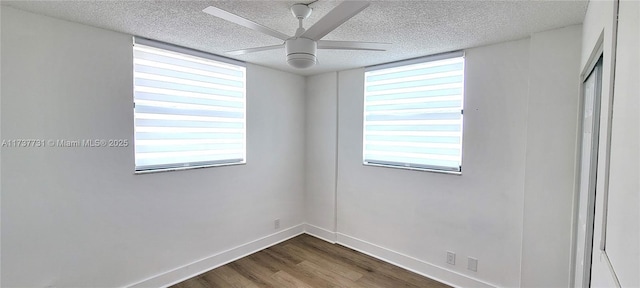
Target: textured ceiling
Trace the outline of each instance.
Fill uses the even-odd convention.
[[[310,75],[371,65],[528,37],[531,33],[582,23],[588,0],[562,1],[468,1],[372,1],[369,7],[322,39],[329,40],[384,42],[393,43],[392,49],[384,52],[364,51],[321,50],[317,54],[319,64],[309,69],[300,70],[289,67],[285,60],[284,50],[266,51],[232,57],[237,59],[303,75]],[[215,6],[249,19],[289,35],[293,35],[298,23],[288,9],[292,4],[310,1],[88,1],[1,1],[3,5],[103,28],[163,41],[221,55],[226,51],[282,43],[280,40],[225,21],[201,12],[206,7]],[[311,4],[314,13],[304,22],[304,27],[309,27],[339,3],[339,1],[321,0]]]

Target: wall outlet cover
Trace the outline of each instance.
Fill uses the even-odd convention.
[[[447,264],[454,265],[455,265],[455,252],[447,251]]]
[[[468,257],[468,270],[475,271],[477,272],[478,259],[472,257]]]

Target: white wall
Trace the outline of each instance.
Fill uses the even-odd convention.
[[[1,196],[2,194],[2,177],[0,176],[0,209],[2,206]],[[1,166],[2,160],[2,150],[4,150],[0,148],[0,175],[3,175],[2,174],[2,164]],[[1,103],[2,87],[2,81],[0,77],[0,112],[2,107]],[[0,228],[0,255],[2,255],[2,239],[1,235],[2,233]],[[4,139],[1,132],[2,122],[2,121],[0,116],[0,139]],[[1,228],[2,219],[1,210],[0,213],[0,226]],[[1,286],[2,280],[2,274],[0,271],[0,284]],[[0,17],[2,14],[2,5],[0,5]],[[0,31],[2,31],[2,21],[0,21]],[[2,48],[0,44],[0,55],[2,54]],[[1,68],[2,66],[2,61],[0,56],[0,66]],[[0,264],[0,269],[1,271],[1,262]]]
[[[640,31],[638,20],[640,16],[640,4],[636,1],[620,1],[618,35],[614,36],[614,1],[591,1],[584,20],[581,65],[584,69],[589,63],[591,54],[597,47],[597,39],[603,37],[603,80],[601,125],[596,202],[592,280],[592,287],[611,287],[615,285],[615,277],[623,287],[640,287],[640,201],[638,177],[640,173],[638,153],[640,121],[638,117],[638,88],[640,60],[638,58]],[[600,250],[602,236],[606,220],[606,254]],[[612,73],[614,51],[616,55],[615,84]],[[610,163],[608,184],[604,176],[607,172],[607,159]],[[607,143],[607,136],[611,132],[611,144]],[[611,105],[613,112],[612,121],[609,120]],[[617,37],[617,50],[614,50],[614,41]],[[608,205],[604,200],[608,190]],[[610,260],[612,271],[607,260]]]
[[[335,108],[337,104],[337,72],[307,77],[306,94],[306,125],[305,129],[306,149],[305,208],[305,221],[312,226],[306,227],[316,235],[335,242],[335,235],[325,231],[335,232],[335,213],[336,163],[337,151],[336,147],[337,139],[337,112]]]
[[[315,113],[331,114],[338,110],[337,238],[339,242],[457,286],[567,286],[569,278],[572,197],[578,91],[579,50],[581,27],[572,27],[535,34],[532,38],[466,50],[463,176],[366,166],[362,166],[363,69],[338,72],[338,105],[317,107]],[[466,270],[467,256],[479,258],[478,272]],[[446,251],[457,252],[457,266],[446,265]],[[330,76],[307,79],[310,85],[325,85]],[[554,217],[554,221],[542,223],[536,217]],[[311,129],[331,129],[328,125]],[[334,92],[328,91],[324,95],[331,98]],[[328,147],[333,145],[329,140],[323,143]],[[523,241],[523,232],[531,238]],[[557,166],[548,171],[546,165]],[[547,274],[552,268],[560,271]],[[550,102],[557,106],[549,109]],[[552,142],[542,141],[554,137]],[[565,121],[559,125],[553,121]],[[556,127],[547,127],[552,122]]]
[[[517,286],[519,272],[520,228],[522,221],[522,183],[524,176],[524,163],[529,40],[514,42],[468,50],[466,54],[463,176],[450,175],[366,166],[362,165],[362,138],[363,70],[340,72],[339,120],[338,232],[342,233],[445,268],[503,286]],[[466,256],[478,258],[480,267],[477,273],[466,272]],[[447,250],[457,252],[458,266],[446,266],[445,255]]]
[[[581,43],[581,26],[569,27],[535,34],[531,36],[528,110],[525,190],[522,259],[522,287],[570,287],[572,234],[575,167],[575,145],[577,137],[580,81],[579,70]]]
[[[640,105],[640,1],[621,1],[619,19],[613,110],[611,148],[611,159],[608,200],[606,250],[622,287],[640,287],[640,179],[640,119],[639,115]]]
[[[140,175],[134,175],[134,146],[123,148],[2,148],[2,287],[112,287],[128,285],[274,233],[273,220],[279,217],[283,229],[303,223],[304,157],[304,140],[305,78],[253,65],[248,65],[247,110],[248,144],[246,165]],[[133,140],[132,77],[132,41],[131,36],[2,7],[1,16],[2,74],[1,107],[2,139],[124,139]]]

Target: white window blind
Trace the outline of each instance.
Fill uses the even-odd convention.
[[[135,171],[147,171],[244,163],[246,152],[246,127],[245,123],[246,73],[244,65],[240,62],[201,52],[136,37],[133,50],[134,58]]]
[[[365,83],[363,153],[364,164],[400,167],[412,169],[461,172],[462,144],[462,112],[464,93],[464,59],[462,51],[370,67],[365,71]]]

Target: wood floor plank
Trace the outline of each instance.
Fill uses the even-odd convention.
[[[338,287],[349,288],[365,288],[356,283],[356,282],[327,269],[311,262],[306,260],[296,265],[312,273],[317,277],[324,279]]]
[[[268,270],[273,274],[281,270],[279,269],[273,265],[272,261],[264,250],[263,250],[256,253],[252,254],[246,257],[248,258],[255,262],[262,267],[263,267]]]
[[[359,262],[358,261],[346,256],[345,254],[335,255],[326,250],[320,249],[316,250],[309,247],[305,248],[312,253],[327,253],[323,256],[332,259],[338,265],[342,267],[346,267],[352,272],[364,275],[358,279],[357,283],[364,284],[360,286],[377,288],[378,287],[415,287],[415,286],[407,283],[401,279],[387,276],[376,271],[379,264],[375,262],[375,259],[367,259],[366,257]]]
[[[202,288],[215,287],[217,286],[212,286],[207,283],[199,277],[194,277],[196,278],[193,278],[188,281],[184,281],[172,287],[179,288]]]
[[[339,263],[342,263],[347,266],[360,271],[364,275],[371,272],[374,272],[381,264],[379,260],[373,258],[363,254],[358,254],[353,252],[344,247],[338,245],[334,245],[312,237],[301,237],[300,239],[305,246],[305,248],[318,253],[324,254],[332,258]]]
[[[285,244],[286,243],[281,243],[281,244],[270,247],[265,250],[276,253],[282,257],[286,258],[289,261],[296,264],[300,263],[306,260],[302,255],[299,255],[290,250],[289,245]]]
[[[287,272],[287,274],[303,279],[310,277],[311,275],[302,271],[297,267],[295,267],[295,263],[289,262],[276,254],[274,254],[266,249],[248,256],[259,264],[275,274],[280,271]],[[310,279],[308,284],[314,287],[326,287],[327,283],[320,282],[314,279]]]
[[[375,271],[377,275],[369,275],[369,278],[374,278],[375,281],[386,283],[394,282],[396,281],[404,287],[449,287],[433,280],[404,269],[379,260],[346,247],[338,245],[334,245],[310,236],[307,237],[298,237],[301,242],[307,244],[309,249],[316,249],[336,259],[336,261],[344,263],[362,271],[366,271],[370,273]],[[403,282],[409,284],[404,286]]]
[[[317,253],[308,249],[304,249],[303,247],[299,247],[296,243],[292,243],[286,245],[292,252],[302,256],[307,261],[314,263],[344,277],[349,279],[352,281],[356,281],[362,277],[363,275],[341,263],[338,262],[333,259],[322,254]]]
[[[301,267],[295,266],[300,263],[285,257],[274,251],[269,249],[265,249],[265,255],[272,259],[272,264],[277,267],[281,270],[286,272],[291,275],[300,280],[307,283],[313,287],[325,287],[329,288],[336,287],[333,283],[320,278],[316,277],[310,272],[300,268]]]
[[[259,287],[266,288],[276,288],[281,285],[271,277],[275,273],[273,273],[268,269],[260,265],[253,260],[247,257],[243,258],[228,264],[232,268],[242,275],[250,280]]]
[[[213,270],[213,274],[218,276],[228,283],[229,283],[229,287],[246,288],[260,288],[250,280],[244,276],[239,273],[228,265],[225,265]]]
[[[314,288],[314,287],[302,281],[283,271],[280,271],[276,273],[271,276],[278,281],[282,286],[278,286],[280,287],[287,288]]]
[[[214,288],[229,287],[232,285],[227,282],[218,276],[217,273],[214,273],[215,270],[213,270],[203,274],[199,277],[194,280],[201,282],[202,283],[203,283],[205,288]],[[195,279],[191,279],[184,282],[183,283],[191,282],[191,281]]]
[[[263,288],[284,288],[288,287],[303,288],[331,288],[336,287],[365,288],[444,288],[449,286],[340,245],[330,243],[308,235],[303,234],[238,260],[172,286],[172,288],[201,288],[224,287]]]

